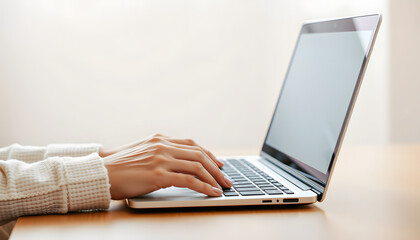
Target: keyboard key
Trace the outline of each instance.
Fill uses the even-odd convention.
[[[235,182],[251,182],[247,179],[245,178],[243,179],[239,179],[235,180],[237,179],[232,179],[234,183]]]
[[[242,177],[238,178],[238,177],[234,178],[230,178],[231,180],[236,181],[248,181],[246,178]]]
[[[234,178],[238,178],[238,177],[242,178],[244,177],[240,174],[230,174],[229,177]]]
[[[229,179],[233,182],[241,182],[248,181],[249,183],[249,180],[245,178],[241,179],[235,179],[231,178]]]
[[[278,195],[283,194],[281,191],[277,190],[265,190],[266,193],[270,195],[275,195],[280,194]]]
[[[237,186],[250,185],[254,185],[250,182],[233,182],[233,186]]]
[[[239,192],[242,193],[240,192],[255,191],[259,191],[259,189],[255,187],[241,188],[236,188],[238,187],[234,188]]]
[[[239,196],[239,194],[235,192],[224,192],[223,195],[227,197],[232,196]]]
[[[265,183],[258,183],[260,184],[255,184],[260,187],[262,187],[260,186],[266,187],[270,186],[268,187],[273,187],[278,188],[272,185],[273,184]]]
[[[247,192],[241,192],[239,193],[243,196],[247,196],[260,195],[266,195],[262,192],[260,191],[249,191]]]
[[[256,180],[258,181],[253,181],[254,183],[259,184],[269,184],[267,181],[263,180]]]
[[[236,189],[253,188],[258,189],[254,186],[256,185],[250,184],[248,185],[236,185],[232,186]]]
[[[242,176],[242,174],[240,174],[240,173],[236,171],[236,172],[229,173],[229,176],[236,177]]]
[[[251,181],[247,179],[241,179],[237,180],[234,180],[231,182],[236,183],[241,183],[246,182],[247,183],[251,183]]]
[[[256,186],[251,183],[247,185],[236,185],[232,186],[236,189],[245,188],[258,188]]]
[[[244,175],[250,178],[254,178],[252,177],[256,178],[260,178],[259,177],[257,174],[249,173],[244,173]]]
[[[249,179],[253,182],[260,182],[265,180],[261,178],[260,178],[251,178]]]
[[[250,182],[246,182],[244,183],[237,183],[233,184],[234,187],[238,187],[249,186],[253,186],[255,185]]]
[[[246,178],[242,175],[236,174],[232,175],[227,175],[231,178]]]
[[[260,188],[270,188],[277,189],[277,188],[271,185],[256,185]]]
[[[290,190],[285,190],[283,191],[287,194],[294,194],[294,192]]]
[[[271,186],[265,187],[258,186],[263,190],[279,190],[276,188]]]

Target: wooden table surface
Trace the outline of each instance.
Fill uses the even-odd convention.
[[[343,147],[335,169],[329,191],[324,202],[298,207],[277,207],[261,208],[255,207],[165,210],[155,211],[137,211],[128,209],[122,201],[113,201],[109,210],[104,212],[91,212],[62,215],[31,216],[19,218],[11,236],[10,240],[35,239],[128,239],[192,239],[196,240],[215,239],[288,239],[292,238],[325,239],[420,239],[420,144],[407,145]]]

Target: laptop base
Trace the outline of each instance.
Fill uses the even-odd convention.
[[[231,196],[209,197],[205,195],[186,188],[182,188],[172,187],[158,190],[154,192],[141,196],[135,198],[131,198],[126,200],[129,207],[139,209],[166,208],[204,207],[231,206],[271,205],[298,204],[309,204],[317,201],[317,194],[310,190],[304,191],[295,186],[280,176],[276,174],[270,169],[265,166],[259,161],[260,157],[256,156],[254,157],[235,157],[235,159],[245,159],[277,180],[283,183],[293,190],[294,194],[293,194],[246,196]]]

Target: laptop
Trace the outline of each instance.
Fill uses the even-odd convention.
[[[129,207],[139,209],[162,208],[260,205],[307,204],[322,201],[325,197],[343,139],[381,22],[380,14],[304,23],[301,29],[275,109],[259,156],[219,157],[224,164],[221,170],[233,183],[233,188],[223,190],[223,195],[219,197],[212,197],[184,188],[171,187],[126,200]]]

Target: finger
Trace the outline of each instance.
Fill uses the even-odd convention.
[[[212,153],[208,150],[200,146],[205,153],[210,156],[210,158],[216,162],[219,168],[223,167],[224,165],[224,163],[219,160],[215,157],[213,153]]]
[[[203,150],[203,149],[197,146],[184,145],[182,144],[175,143],[165,140],[166,141],[165,143],[169,145],[173,146],[177,148],[185,149],[190,150],[203,152],[201,153],[212,163],[218,167],[219,167],[216,162],[213,161]]]
[[[134,147],[139,146],[148,142],[153,142],[158,139],[159,141],[162,138],[171,138],[168,136],[164,135],[157,133],[156,133],[144,139],[133,142],[126,145],[122,146],[120,150],[132,148],[136,148]]]
[[[164,137],[164,139],[173,143],[180,144],[188,146],[194,146],[198,147],[205,153],[216,163],[219,168],[223,167],[224,164],[215,157],[211,152],[206,149],[205,149],[199,145],[194,141],[190,139],[180,139]]]
[[[113,156],[118,157],[126,156],[130,156],[132,157],[140,154],[146,150],[152,144],[142,144],[144,145],[137,146],[130,148],[119,151],[117,153],[113,154]]]
[[[169,138],[169,136],[158,133],[157,133],[152,136],[161,137]]]
[[[188,161],[189,160],[181,160],[173,159],[167,163],[167,169],[173,171],[180,173],[184,173],[192,175],[198,177],[200,180],[210,184],[214,187],[220,188],[219,184],[217,182],[211,174],[205,169],[201,163]]]
[[[199,151],[191,150],[182,148],[178,148],[173,146],[167,145],[162,145],[167,147],[166,152],[170,154],[171,154],[172,157],[179,159],[200,162],[204,167],[216,180],[220,185],[224,187],[228,187],[228,188],[232,186],[232,184],[224,175],[216,165],[207,157],[201,152]]]
[[[209,196],[219,196],[222,194],[222,190],[218,188],[216,188],[207,183],[203,182],[191,175],[179,173],[168,172],[163,176],[162,180],[163,180],[166,187],[172,186],[184,188],[188,188],[195,191],[205,194]]]
[[[199,145],[194,141],[190,139],[182,139],[168,138],[167,140],[175,143],[182,144],[190,146],[194,146],[198,147],[205,153],[216,163],[219,168],[223,167],[224,164],[215,157],[211,152]]]

